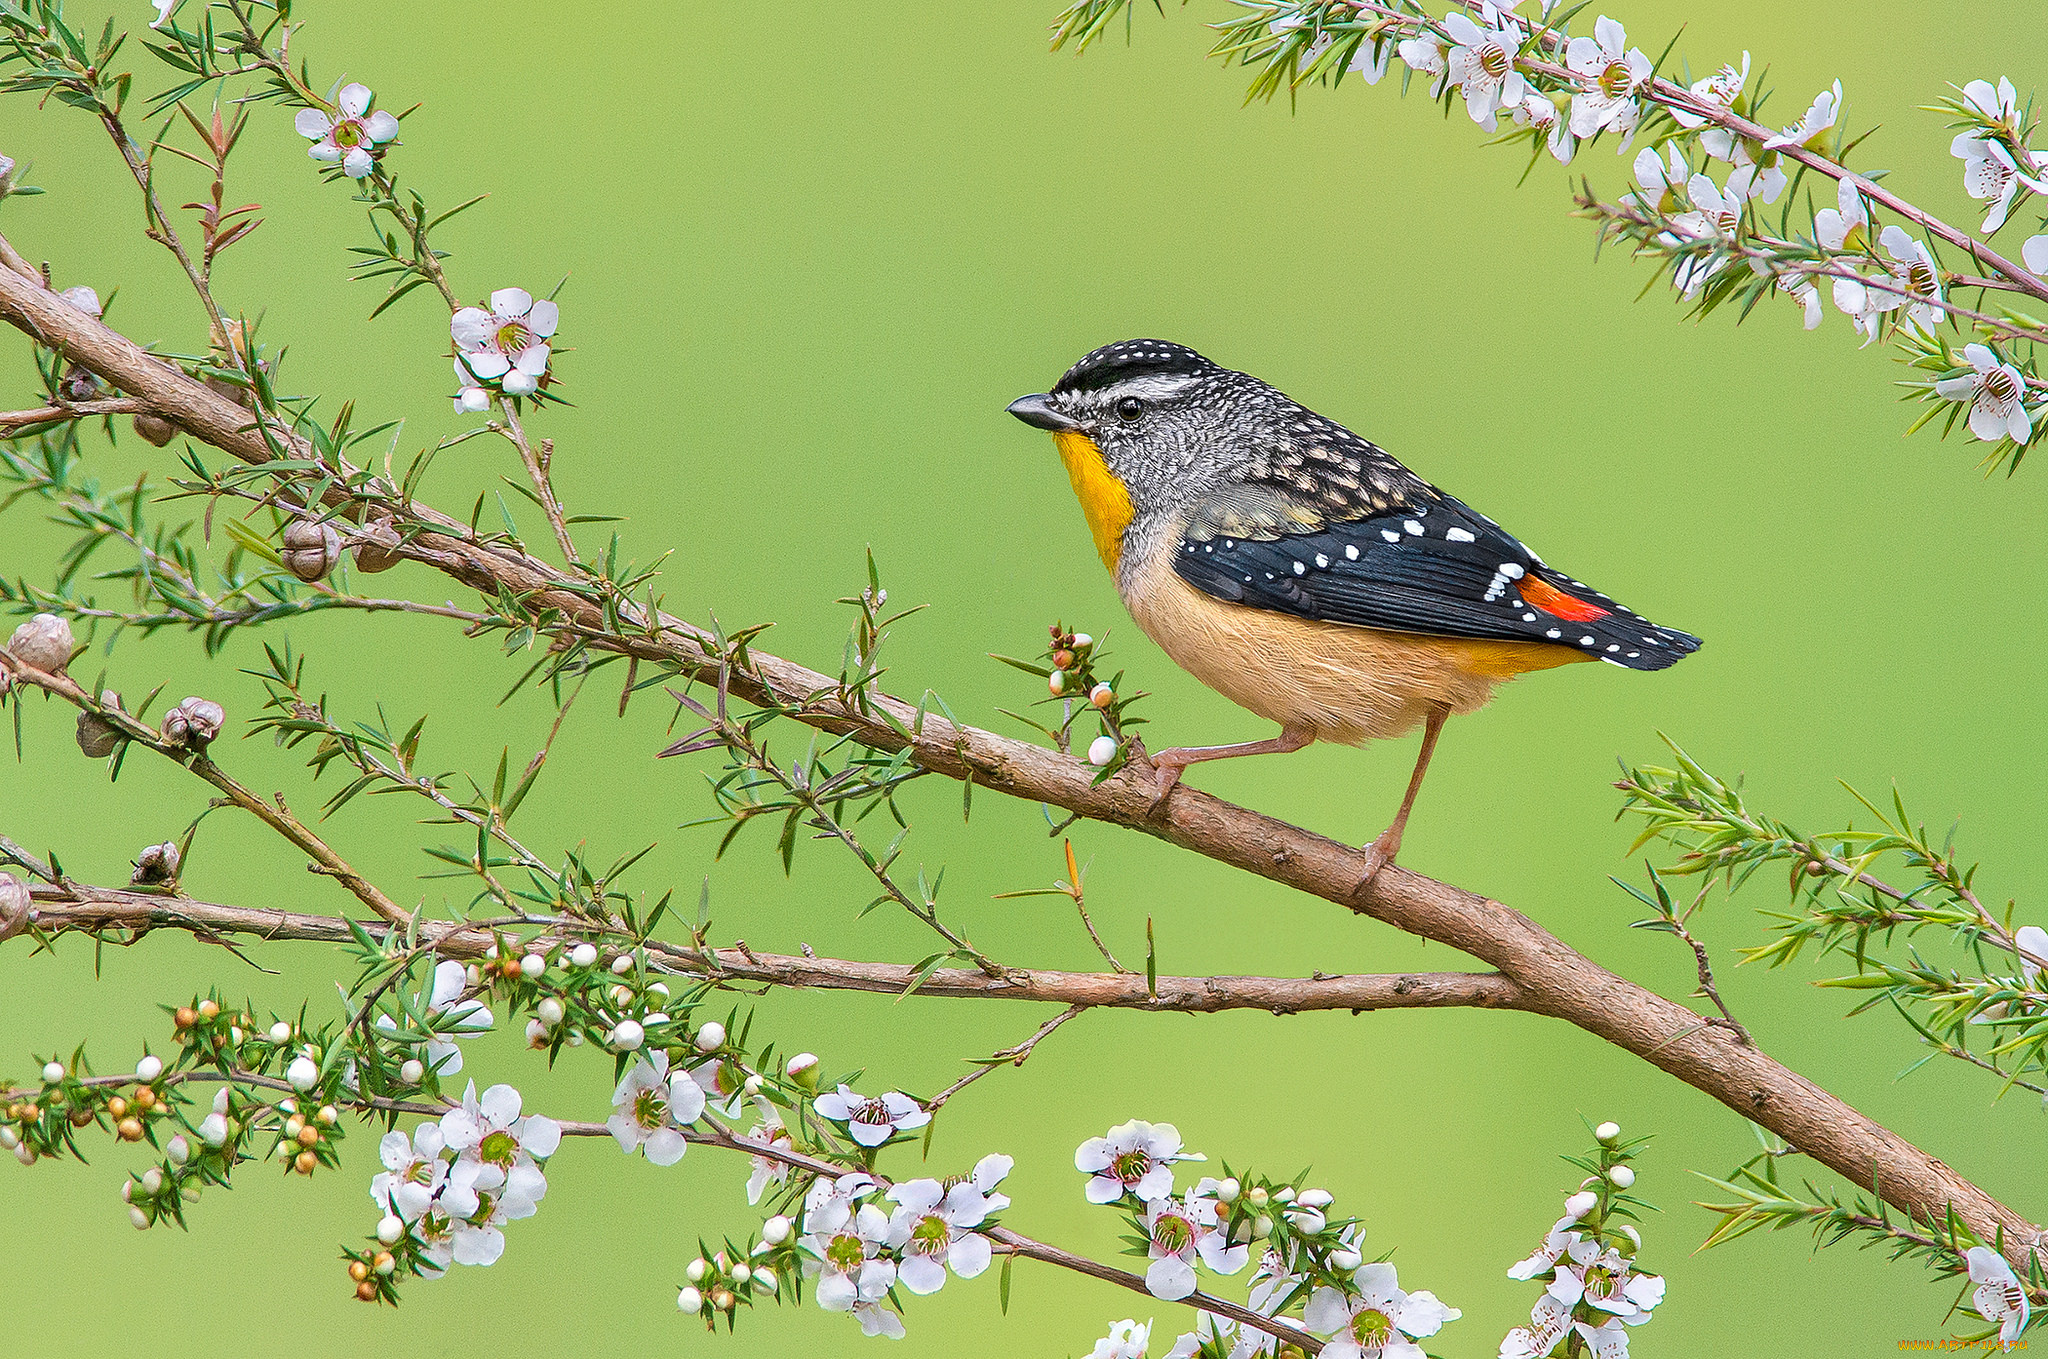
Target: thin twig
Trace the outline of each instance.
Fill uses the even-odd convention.
[[[936,1112],[957,1093],[1004,1064],[1021,1067],[1038,1044],[1053,1031],[1084,1011],[1088,1006],[1077,1003],[1046,1022],[1031,1036],[1015,1046],[998,1051],[988,1058],[979,1060],[974,1069],[925,1103],[927,1112]]]

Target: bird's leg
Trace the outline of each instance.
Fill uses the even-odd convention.
[[[1150,758],[1156,772],[1156,789],[1152,810],[1156,812],[1180,781],[1186,766],[1210,760],[1271,753],[1291,753],[1313,742],[1313,733],[1307,729],[1284,727],[1279,736],[1259,741],[1204,747],[1172,748],[1153,754]]]
[[[1430,762],[1448,711],[1444,706],[1432,707],[1428,716],[1418,758],[1400,808],[1390,825],[1366,847],[1368,862],[1367,870],[1354,889],[1354,894],[1365,889],[1384,866],[1393,861],[1399,849],[1404,829]]]

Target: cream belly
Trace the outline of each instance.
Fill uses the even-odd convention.
[[[1218,600],[1197,590],[1172,572],[1170,553],[1162,553],[1148,566],[1123,577],[1121,593],[1135,621],[1178,665],[1233,702],[1284,727],[1309,731],[1316,740],[1352,744],[1399,735],[1417,726],[1436,706],[1461,715],[1485,705],[1495,685],[1520,673],[1591,658],[1565,648],[1539,644],[1432,637],[1309,620]]]

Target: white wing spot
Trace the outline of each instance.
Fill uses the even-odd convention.
[[[1405,521],[1403,526],[1406,532],[1412,535],[1418,536],[1422,535],[1424,531],[1421,525],[1416,520],[1410,519]]]
[[[1537,616],[1533,613],[1526,613],[1522,615],[1523,621],[1531,622],[1536,621]]]
[[[1557,639],[1561,637],[1561,631],[1557,629],[1550,629],[1545,634],[1547,638],[1553,639]]]
[[[1396,543],[1400,541],[1402,534],[1391,530],[1382,530],[1381,535],[1388,543]]]
[[[1471,542],[1476,541],[1474,534],[1461,528],[1454,527],[1446,531],[1447,540],[1455,542]]]
[[[1304,575],[1307,569],[1306,564],[1300,561],[1295,561],[1293,564],[1293,571],[1297,576]]]
[[[1595,644],[1595,638],[1589,635],[1580,637],[1580,644],[1590,646]]]
[[[1510,562],[1501,565],[1498,569],[1500,574],[1510,579],[1519,579],[1524,576],[1525,570],[1521,565]]]
[[[1330,565],[1328,557],[1324,554],[1318,553],[1315,558],[1315,563],[1318,568],[1326,568]]]
[[[1619,651],[1620,649],[1619,644],[1610,644],[1605,648],[1610,653]]]
[[[1347,545],[1345,549],[1345,554],[1348,560],[1357,560],[1359,555],[1359,549],[1354,545]]]

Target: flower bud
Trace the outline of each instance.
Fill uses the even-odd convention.
[[[1066,682],[1066,676],[1063,669],[1053,669],[1048,676],[1047,683],[1049,692],[1054,696],[1060,696],[1064,694]]]
[[[170,1137],[165,1147],[166,1155],[173,1165],[182,1166],[190,1159],[191,1150],[189,1142],[181,1133]]]
[[[736,1296],[728,1289],[721,1287],[714,1289],[710,1295],[711,1305],[720,1310],[729,1311],[735,1306]]]
[[[1641,1245],[1641,1239],[1639,1231],[1634,1226],[1623,1224],[1618,1227],[1619,1232],[1626,1236],[1631,1244],[1632,1254],[1640,1251]]]
[[[165,842],[146,847],[135,860],[131,880],[134,885],[148,885],[168,883],[176,879],[181,863],[181,855],[175,842]]]
[[[1564,1207],[1564,1216],[1574,1220],[1582,1219],[1596,1207],[1598,1202],[1598,1195],[1590,1191],[1581,1191],[1570,1196],[1566,1201]]]
[[[1089,701],[1092,706],[1098,709],[1107,709],[1114,701],[1115,695],[1110,685],[1105,682],[1096,684],[1089,692]]]
[[[549,1028],[559,1025],[564,1017],[564,1008],[559,999],[550,996],[541,1000],[537,1007],[537,1016],[540,1023]]]
[[[1356,1270],[1364,1263],[1361,1252],[1349,1249],[1340,1249],[1330,1254],[1329,1263],[1333,1269],[1348,1273]]]
[[[386,1245],[393,1245],[404,1237],[406,1230],[404,1222],[394,1214],[388,1214],[379,1220],[376,1230],[377,1240]]]
[[[160,1169],[156,1167],[150,1167],[140,1176],[139,1184],[146,1196],[153,1197],[159,1193],[163,1186],[164,1178]]]
[[[629,1019],[622,1019],[613,1030],[611,1037],[611,1045],[621,1051],[635,1051],[644,1043],[644,1029],[639,1022]]]
[[[689,1314],[701,1312],[703,1304],[702,1295],[698,1289],[692,1286],[685,1286],[678,1291],[677,1303],[678,1309]]]
[[[303,581],[312,582],[322,579],[330,572],[340,557],[340,543],[338,535],[330,523],[295,519],[283,528],[283,546],[280,555],[286,568]]]
[[[224,710],[220,704],[195,696],[189,696],[166,713],[159,728],[166,741],[201,750],[218,735],[224,722]]]
[[[228,1134],[227,1120],[223,1114],[211,1113],[204,1117],[198,1126],[197,1133],[201,1141],[210,1148],[219,1148],[225,1144]]]
[[[751,1275],[753,1283],[758,1287],[772,1292],[777,1286],[779,1278],[773,1269],[763,1266],[753,1270]]]
[[[213,1112],[225,1117],[230,1111],[230,1087],[222,1086],[217,1090],[211,1107]]]
[[[1057,669],[1063,670],[1074,665],[1075,655],[1064,647],[1054,651],[1051,657],[1052,664]]]
[[[146,1211],[139,1206],[131,1205],[128,1211],[129,1218],[133,1226],[138,1230],[145,1230],[151,1225]]]
[[[317,1111],[316,1118],[318,1123],[326,1127],[332,1127],[338,1123],[339,1116],[338,1109],[332,1105],[324,1105]]]
[[[527,954],[519,961],[520,973],[529,980],[535,980],[544,975],[546,968],[546,959],[543,954],[536,952]]]
[[[764,1077],[757,1073],[747,1075],[742,1088],[745,1095],[751,1097],[759,1094],[765,1083]]]
[[[1329,1206],[1333,1202],[1334,1196],[1326,1190],[1312,1188],[1300,1192],[1295,1199],[1296,1203],[1305,1207],[1319,1209]]]
[[[319,1077],[319,1069],[316,1063],[307,1057],[301,1056],[292,1061],[287,1070],[286,1077],[292,1088],[301,1092],[309,1091],[317,1084]]]
[[[623,1007],[630,1005],[634,998],[634,992],[629,986],[622,984],[614,984],[607,993],[613,1005]]]
[[[415,1086],[421,1083],[425,1074],[424,1064],[417,1058],[405,1060],[400,1067],[400,1078],[406,1084]]]
[[[1253,1239],[1262,1240],[1266,1239],[1271,1235],[1272,1223],[1269,1217],[1262,1215],[1254,1219],[1252,1226]]]
[[[623,976],[628,974],[634,970],[635,962],[632,953],[622,953],[614,959],[610,966],[610,970],[614,975]]]
[[[66,1073],[64,1065],[60,1061],[52,1060],[45,1064],[42,1071],[44,1081],[48,1084],[55,1084],[61,1082],[64,1078]]]
[[[1105,734],[1094,739],[1088,748],[1087,757],[1090,764],[1099,767],[1108,766],[1115,758],[1119,749],[1119,744],[1115,737]]]
[[[747,1261],[742,1259],[733,1261],[728,1264],[726,1272],[734,1281],[743,1283],[751,1278],[752,1269]]]
[[[0,872],[0,940],[4,940],[18,933],[29,924],[34,914],[32,898],[28,886],[11,873]]]
[[[569,954],[570,961],[577,967],[587,967],[593,965],[598,959],[598,950],[595,945],[588,942],[577,944]]]
[[[537,1018],[528,1021],[525,1030],[525,1037],[530,1047],[541,1049],[549,1045],[548,1028]]]
[[[1621,1130],[1616,1122],[1608,1121],[1600,1124],[1595,1130],[1595,1136],[1600,1142],[1611,1143],[1618,1139]]]
[[[709,1261],[700,1257],[690,1262],[685,1271],[687,1279],[692,1283],[702,1282],[711,1271],[712,1267]]]
[[[1626,1189],[1632,1187],[1635,1181],[1635,1173],[1631,1168],[1625,1165],[1616,1165],[1608,1170],[1608,1178],[1617,1188]]]
[[[712,1052],[724,1045],[727,1035],[723,1024],[711,1020],[700,1027],[695,1037],[694,1043],[698,1050],[704,1052]]]
[[[1270,1200],[1270,1193],[1264,1188],[1255,1186],[1246,1195],[1246,1199],[1253,1208],[1264,1208]]]
[[[1241,1183],[1233,1177],[1219,1181],[1215,1191],[1215,1196],[1218,1202],[1224,1204],[1234,1203],[1239,1197],[1241,1192]]]
[[[30,668],[48,674],[62,674],[75,648],[74,639],[68,622],[56,614],[40,613],[18,626],[11,635],[7,647],[14,658]]]
[[[221,1011],[217,1002],[209,998],[200,1002],[197,1008],[197,1013],[202,1020],[210,1021],[218,1017]]]
[[[0,1124],[0,1149],[12,1151],[21,1145],[19,1134],[12,1124]]]
[[[786,1076],[804,1089],[815,1089],[819,1081],[819,1059],[815,1054],[804,1052],[791,1057],[785,1067]]]
[[[81,711],[77,717],[76,740],[81,750],[88,758],[103,758],[113,753],[122,740],[120,730],[98,713]],[[100,694],[99,700],[103,707],[121,709],[120,694],[108,689]]]
[[[293,1159],[292,1164],[294,1169],[302,1175],[310,1176],[318,1166],[318,1158],[314,1152],[309,1149],[298,1152]]]
[[[117,1136],[124,1141],[139,1141],[143,1137],[145,1129],[141,1120],[133,1115],[119,1120],[116,1126]]]
[[[771,1245],[778,1246],[787,1241],[792,1234],[793,1224],[790,1218],[779,1214],[770,1218],[763,1223],[760,1234],[761,1240]]]
[[[139,1061],[135,1070],[136,1079],[145,1083],[153,1083],[162,1074],[163,1066],[161,1059],[153,1055],[147,1055]]]
[[[389,1277],[395,1270],[395,1258],[389,1251],[380,1251],[373,1257],[372,1266],[374,1272],[380,1276]]]
[[[275,1044],[283,1044],[290,1041],[293,1031],[292,1025],[288,1022],[279,1020],[270,1027],[267,1033],[269,1041]]]
[[[12,1150],[17,1160],[24,1166],[31,1166],[35,1164],[37,1157],[33,1149],[24,1142],[15,1146]]]
[[[1093,646],[1094,640],[1090,635],[1083,633],[1078,633],[1073,636],[1072,645],[1076,651],[1083,651]]]

